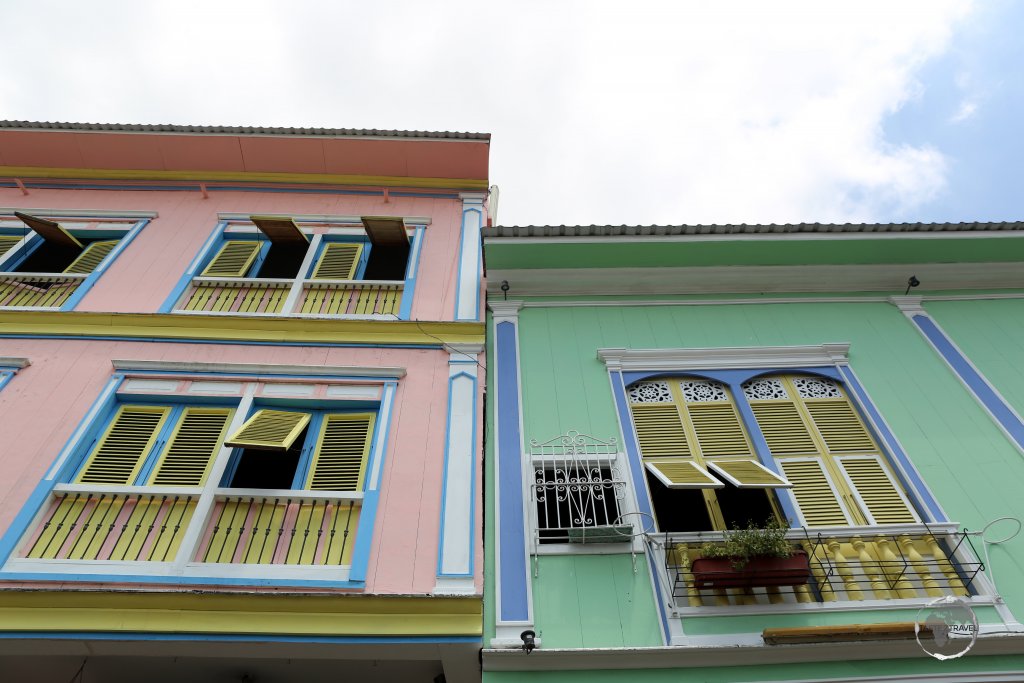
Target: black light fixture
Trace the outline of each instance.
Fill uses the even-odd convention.
[[[528,655],[536,648],[536,633],[532,630],[524,630],[520,636],[523,642],[522,650]]]
[[[501,283],[500,288],[504,295],[504,299],[507,300],[508,292],[510,288],[509,284],[507,280],[503,280]]]
[[[907,282],[907,288],[905,292],[905,295],[909,294],[910,289],[913,288],[918,287],[921,283],[919,279],[915,275],[911,275]]]

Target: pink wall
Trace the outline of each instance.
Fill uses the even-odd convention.
[[[419,320],[452,320],[455,304],[458,242],[461,225],[461,200],[454,199],[392,197],[386,203],[382,195],[369,196],[259,192],[211,192],[206,200],[197,191],[31,190],[27,196],[16,189],[1,188],[0,207],[68,209],[147,210],[159,214],[128,247],[75,308],[80,311],[125,312],[156,312],[173,290],[182,274],[217,225],[217,212],[295,214],[431,216],[420,260],[412,318]]]
[[[238,345],[158,343],[154,342],[29,339],[0,339],[0,356],[28,357],[32,365],[20,371],[0,393],[0,425],[4,426],[0,446],[0,530],[8,527],[112,375],[111,359],[213,362],[406,367],[407,375],[400,380],[390,429],[373,544],[367,575],[367,592],[402,594],[429,593],[435,584],[446,420],[446,394],[449,354],[441,350],[250,346]],[[478,532],[475,575],[480,590],[483,556]],[[145,296],[129,290],[124,293],[127,300],[147,300]],[[475,528],[480,530],[482,505],[477,500]],[[126,271],[135,269],[135,263],[125,265]],[[483,485],[477,480],[478,499]]]

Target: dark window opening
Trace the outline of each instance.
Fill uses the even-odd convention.
[[[564,468],[545,468],[542,473],[537,473],[534,485],[537,510],[539,541],[543,544],[570,542],[571,530],[612,526],[620,516],[619,506],[611,471],[609,467],[591,468],[569,465]],[[624,542],[631,538],[627,533],[620,538]],[[616,537],[605,534],[612,539]]]
[[[726,482],[726,487],[714,490],[727,529],[746,528],[752,524],[758,527],[762,527],[770,520],[777,519],[767,489],[758,489],[738,488]]]
[[[32,273],[62,273],[82,253],[82,249],[60,245],[44,240],[15,270],[15,272]],[[88,241],[80,239],[84,246],[88,246]]]
[[[308,248],[308,244],[272,244],[269,249],[263,262],[252,277],[267,278],[297,278]]]
[[[291,489],[296,472],[307,430],[304,430],[286,452],[244,449],[239,457],[238,464],[228,486],[234,488],[277,489]]]
[[[702,489],[670,489],[648,471],[647,481],[659,530],[663,532],[689,532],[714,530],[708,511]]]
[[[370,251],[363,279],[370,280],[386,280],[399,281],[405,279],[408,258],[410,249],[408,244],[402,245],[374,245]]]

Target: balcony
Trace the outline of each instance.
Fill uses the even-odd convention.
[[[360,513],[362,494],[283,490],[216,489],[210,494],[199,489],[113,486],[104,487],[70,484],[56,487],[48,504],[43,507],[31,531],[24,538],[17,556],[4,569],[22,572],[166,575],[170,582],[177,576],[215,578],[347,580]]]
[[[257,278],[221,278],[195,277],[173,310],[178,313],[199,313],[219,315],[278,315],[300,317],[315,317],[394,318],[400,311],[404,286],[403,281],[273,279]]]
[[[787,535],[794,549],[806,551],[811,579],[803,585],[769,585],[787,583],[784,577],[773,577],[770,570],[747,578],[726,570],[696,578],[693,571],[693,561],[701,557],[701,547],[706,543],[719,543],[724,539],[721,532],[669,534],[664,539],[665,568],[672,596],[680,612],[706,613],[710,607],[780,606],[810,603],[840,607],[868,601],[918,602],[948,595],[967,596],[978,594],[981,582],[976,580],[984,567],[977,559],[968,537],[953,525],[923,525],[919,524],[791,530]]]
[[[0,306],[5,307],[44,309],[58,309],[68,300],[89,275],[85,274],[58,274],[2,272],[0,276]]]

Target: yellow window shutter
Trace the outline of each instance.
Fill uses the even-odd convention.
[[[261,246],[260,242],[245,240],[232,240],[224,243],[219,252],[200,274],[204,277],[244,277],[259,253]]]
[[[641,452],[643,458],[691,455],[683,425],[677,407],[673,404],[633,404],[631,410]]]
[[[754,460],[717,460],[707,463],[710,470],[716,474],[720,475],[729,482],[739,488],[786,488],[791,487],[791,483]]]
[[[356,243],[327,243],[318,260],[311,278],[318,279],[350,280],[354,278],[363,246]]]
[[[772,454],[776,455],[810,453],[819,452],[795,404],[785,401],[773,401],[763,403],[751,402],[751,408]]]
[[[166,407],[125,405],[120,408],[77,479],[78,483],[89,483],[123,485],[131,484],[140,467],[156,441],[159,432],[170,410]]]
[[[752,451],[733,405],[724,403],[695,403],[686,405],[703,457],[738,455],[749,455]]]
[[[15,211],[14,215],[45,240],[59,247],[83,249],[83,244],[58,223],[50,220]]]
[[[822,438],[831,453],[840,453],[871,451],[877,452],[878,448],[864,427],[853,408],[847,400],[831,400],[816,402],[805,401],[805,406]]]
[[[646,468],[669,489],[713,488],[723,488],[724,484],[708,472],[692,461],[686,460],[676,460],[672,461],[645,461]]]
[[[838,494],[832,485],[819,458],[787,458],[779,460],[779,464],[785,476],[792,485],[792,491],[803,518],[803,522],[807,527],[826,526],[845,526],[851,523]]]
[[[92,273],[100,263],[114,248],[118,244],[119,240],[104,240],[90,243],[85,249],[63,272],[68,273],[87,274]]]
[[[256,226],[274,244],[308,244],[309,240],[290,216],[258,216],[254,215],[249,218]]]
[[[23,239],[18,236],[8,235],[0,235],[0,257],[2,257]]]
[[[366,465],[375,418],[374,413],[360,414],[335,414],[325,416],[315,450],[306,488],[312,490],[356,491],[362,490]]]
[[[256,412],[225,442],[227,446],[247,448],[256,450],[285,451],[289,449],[311,420],[309,413],[263,409]]]
[[[169,444],[150,481],[150,485],[175,486],[200,486],[204,483],[234,410],[224,408],[187,408],[183,412],[182,416],[172,436]]]
[[[837,458],[848,481],[864,508],[870,522],[874,524],[888,524],[917,523],[919,519],[908,503],[898,485],[891,476],[887,468],[878,456],[857,456]]]

